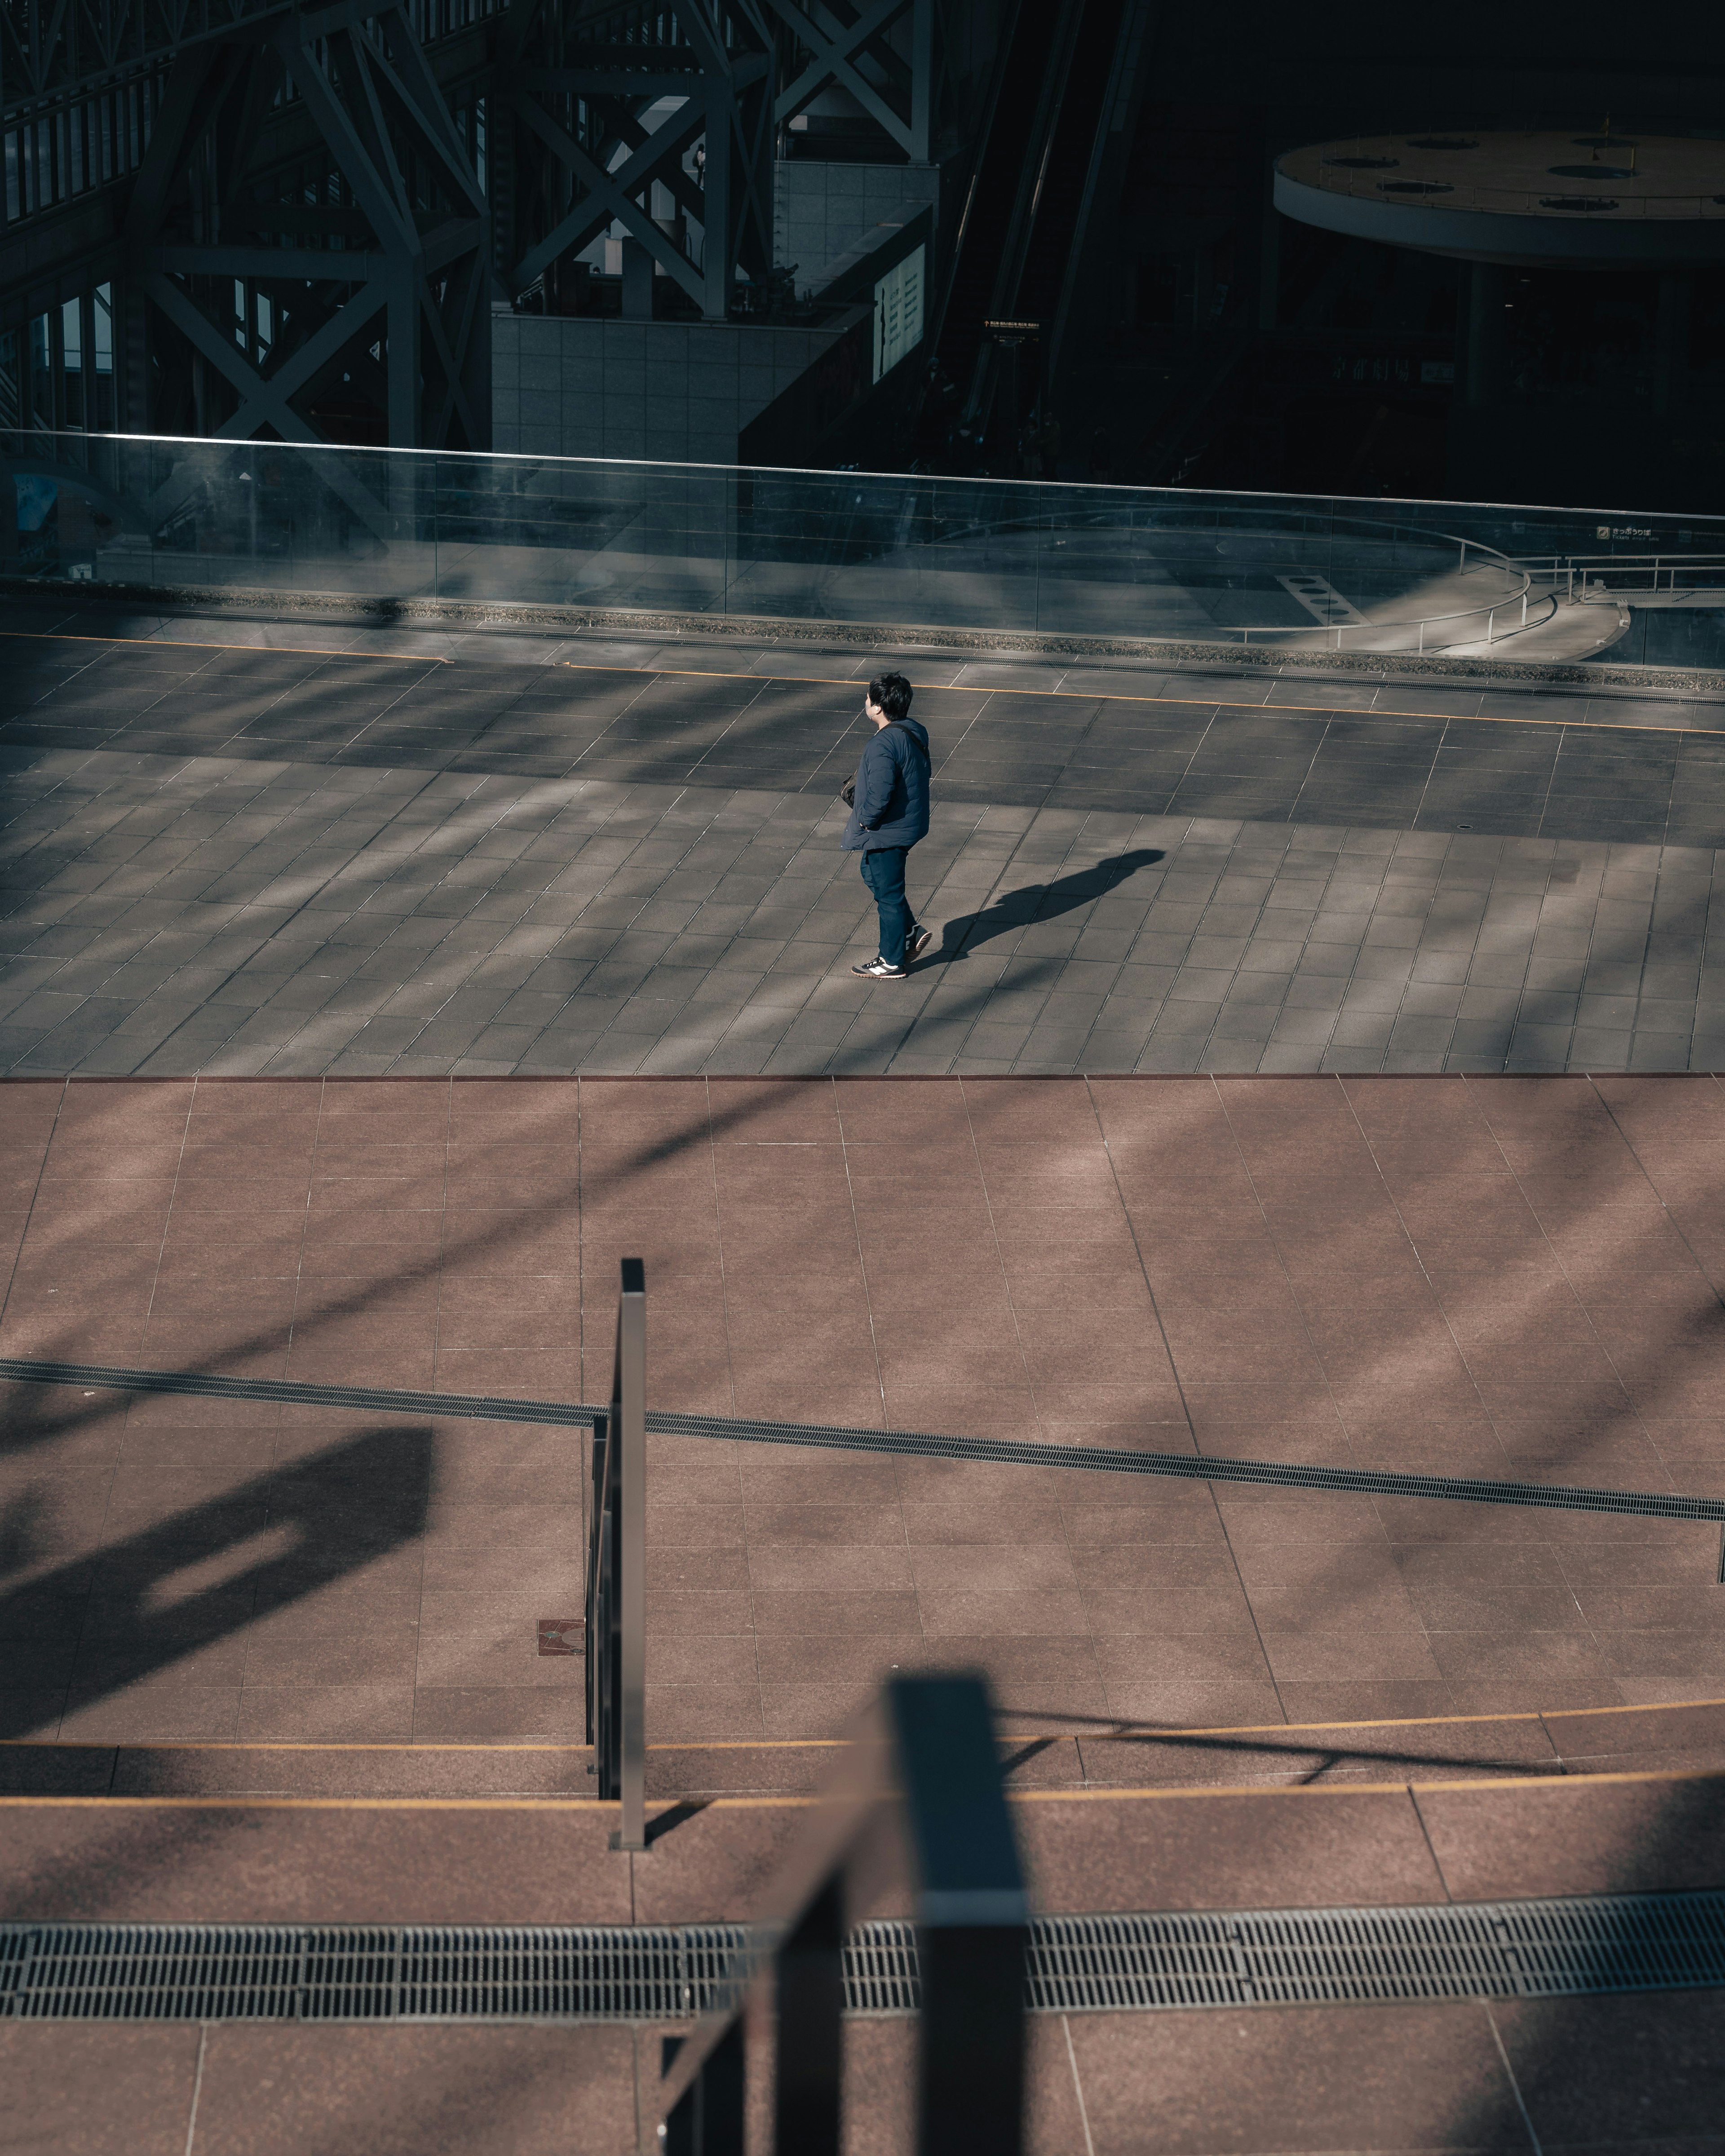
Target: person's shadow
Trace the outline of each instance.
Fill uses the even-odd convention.
[[[947,921],[939,947],[927,953],[922,963],[957,960],[990,939],[1036,922],[1054,919],[1107,895],[1138,870],[1161,861],[1165,856],[1161,850],[1143,849],[1101,860],[1088,868],[1045,884],[1032,885],[1002,896],[983,910]]]

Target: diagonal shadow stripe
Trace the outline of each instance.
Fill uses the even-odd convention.
[[[978,1440],[938,1434],[649,1411],[646,1427],[657,1433],[732,1440],[1154,1476],[1179,1479],[1725,1522],[1725,1500],[1671,1493],[1404,1473],[1143,1450],[1124,1450],[1018,1440]],[[438,1416],[563,1426],[589,1425],[609,1409],[588,1404],[316,1384],[177,1372],[0,1358],[0,1380],[352,1409],[365,1413]]]

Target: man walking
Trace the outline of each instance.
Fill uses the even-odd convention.
[[[870,681],[865,710],[875,731],[865,747],[854,780],[845,792],[852,810],[841,841],[844,850],[861,851],[861,874],[876,900],[879,918],[878,955],[851,969],[859,975],[878,980],[901,980],[932,940],[930,932],[916,922],[906,897],[906,868],[909,849],[928,833],[930,755],[927,731],[908,716],[914,690],[902,673],[887,672]]]

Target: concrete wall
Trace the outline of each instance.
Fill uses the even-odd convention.
[[[529,316],[498,309],[492,315],[493,448],[500,452],[735,464],[740,433],[835,341],[853,317],[832,326],[805,329]]]
[[[922,209],[938,202],[938,168],[933,166],[880,166],[792,159],[775,165],[774,206],[774,260],[779,267],[797,264],[796,289],[819,291],[832,277],[891,236],[888,228],[906,224]]]

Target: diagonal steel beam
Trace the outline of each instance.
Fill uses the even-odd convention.
[[[853,24],[830,33],[789,0],[766,0],[771,8],[815,57],[775,100],[775,119],[780,125],[808,104],[826,82],[836,82],[850,91],[908,155],[912,146],[911,126],[891,108],[852,64],[865,45],[906,12],[913,0],[878,0]]]
[[[696,112],[680,114],[656,133],[614,174],[608,174],[530,97],[516,98],[516,109],[558,157],[588,189],[588,194],[519,264],[511,277],[517,291],[531,282],[550,263],[567,250],[584,245],[605,223],[619,220],[699,304],[706,297],[701,275],[624,189],[644,185],[668,158],[679,157],[691,142],[706,130],[707,117],[704,99]],[[649,157],[649,146],[660,146]]]
[[[403,219],[397,203],[314,52],[297,38],[291,26],[284,25],[275,33],[277,49],[311,117],[352,187],[359,203],[386,251],[410,258],[418,252],[418,234],[410,219]]]
[[[465,200],[475,216],[485,216],[489,206],[470,159],[457,133],[444,95],[401,7],[396,5],[378,18],[388,57],[373,54],[373,64],[394,90],[403,119],[439,164],[459,200]]]
[[[225,337],[169,277],[158,270],[147,278],[150,297],[241,397],[240,409],[217,431],[219,438],[248,439],[260,423],[272,424],[285,439],[316,443],[320,438],[287,401],[360,333],[388,300],[388,285],[377,280],[367,284],[270,377],[259,374],[231,338]]]
[[[285,402],[279,386],[287,372],[268,381],[257,374],[232,343],[225,340],[167,277],[158,273],[148,279],[149,295],[234,387],[265,408],[264,415],[285,439],[323,447],[317,436]],[[387,544],[395,535],[393,521],[386,509],[353,475],[347,459],[332,454],[316,465],[322,479],[364,524]],[[336,346],[350,341],[362,325],[356,316]],[[386,287],[363,319],[372,320],[389,296]],[[309,346],[294,357],[296,362],[305,360]]]
[[[475,418],[461,363],[469,353],[479,297],[487,284],[489,273],[481,252],[476,249],[467,264],[457,311],[459,316],[453,343],[447,336],[446,326],[429,291],[424,296],[428,316],[444,368],[444,392],[434,423],[427,430],[427,447],[446,447],[451,414],[460,416],[470,444],[476,439]]]

